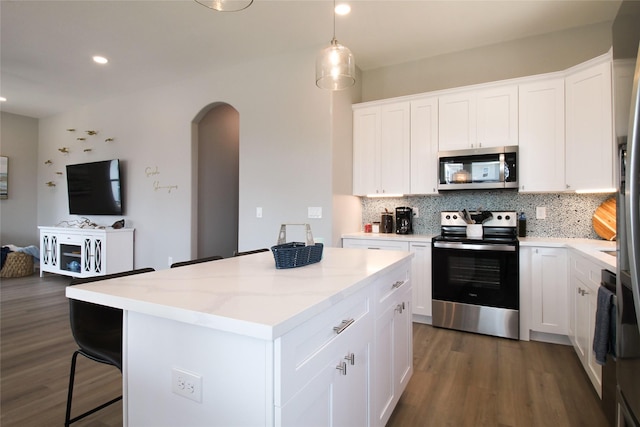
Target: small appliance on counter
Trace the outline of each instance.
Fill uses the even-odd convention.
[[[412,227],[413,213],[413,209],[410,207],[396,207],[396,234],[410,234],[413,232]]]
[[[393,233],[393,214],[387,210],[381,214],[380,233]]]

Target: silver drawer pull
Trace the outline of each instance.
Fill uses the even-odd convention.
[[[392,289],[396,289],[403,285],[404,283],[404,281],[396,281],[394,284],[393,282]]]
[[[346,362],[340,362],[336,367],[337,370],[341,371],[342,375],[347,375],[347,366]]]
[[[343,320],[340,325],[333,328],[337,335],[341,333],[353,323],[354,323],[355,319],[351,318],[353,319]]]
[[[401,314],[402,314],[405,309],[405,304],[403,300],[403,302],[396,305],[395,311]]]
[[[350,353],[343,358],[348,361],[351,365],[355,365],[355,355],[354,353]]]

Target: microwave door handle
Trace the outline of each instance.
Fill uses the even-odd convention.
[[[500,153],[502,154],[499,154],[499,182],[504,183],[505,181],[505,157],[504,153]]]

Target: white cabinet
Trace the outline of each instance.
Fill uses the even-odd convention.
[[[388,250],[409,251],[409,242],[399,240],[383,239],[375,240],[377,239],[343,238],[343,248],[356,248],[378,250]]]
[[[586,372],[599,396],[602,394],[602,368],[595,360],[595,354],[592,348],[595,325],[595,317],[597,305],[597,291],[599,286],[601,274],[601,267],[572,250],[569,254],[569,272],[570,276],[569,297],[569,338]]]
[[[411,123],[410,142],[410,194],[437,194],[437,171],[438,133],[438,98],[431,97],[423,99],[411,101],[410,106]]]
[[[598,190],[615,188],[614,181],[613,162],[615,148],[612,125],[612,98],[611,61],[606,61],[571,73],[565,78],[566,100],[566,182],[568,190]]]
[[[97,276],[130,270],[134,268],[133,257],[134,229],[89,229],[40,226],[40,276],[47,272],[78,277],[86,277]]]
[[[354,109],[353,138],[354,156],[353,194],[357,195],[378,194],[405,194],[410,192],[410,106],[409,102],[399,102]]]
[[[421,319],[420,316],[432,317],[432,288],[431,265],[431,242],[410,242],[410,251],[415,254],[412,264],[412,270],[413,308],[414,320]],[[431,322],[427,318],[426,321]]]
[[[566,248],[557,248],[537,247],[532,249],[531,270],[531,330],[562,335],[568,335],[568,322],[569,316],[567,311],[568,268]]]
[[[565,171],[564,78],[552,78],[519,85],[519,165],[518,176],[520,187],[520,192],[557,192],[565,190]]]
[[[505,86],[439,96],[439,135],[438,139],[439,151],[446,151],[485,147],[518,145],[518,90],[516,85]]]
[[[373,316],[369,309],[370,288],[333,307],[326,313],[289,332],[276,342],[277,370],[282,373],[280,387],[276,389],[276,425],[295,427],[308,424],[311,419],[315,425],[356,426],[368,426],[369,404],[370,351],[373,341]]]
[[[413,372],[411,305],[411,274],[407,262],[376,280],[372,286],[341,302],[322,315],[308,321],[276,341],[276,373],[281,374],[276,381],[276,426],[296,426],[309,425],[309,420],[313,420],[313,425],[358,426],[385,426]]]
[[[413,371],[412,360],[413,356],[412,345],[411,288],[409,271],[400,269],[382,278],[375,287],[374,300],[376,315],[375,353],[373,362],[374,370],[374,379],[372,411],[372,425],[382,427],[386,424],[409,380]],[[354,426],[363,424],[353,423],[348,425]]]

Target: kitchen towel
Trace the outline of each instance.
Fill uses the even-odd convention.
[[[614,301],[615,294],[604,286],[600,286],[598,290],[594,337],[593,342],[593,350],[595,353],[597,363],[605,366],[607,354],[615,355],[615,339],[616,313]]]

